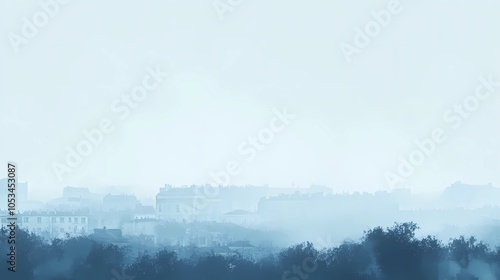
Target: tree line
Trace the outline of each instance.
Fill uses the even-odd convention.
[[[214,253],[193,254],[188,258],[179,258],[175,251],[162,249],[152,252],[131,253],[129,248],[112,244],[99,243],[86,237],[56,239],[46,243],[41,237],[23,230],[17,230],[17,265],[15,274],[7,270],[7,256],[2,249],[1,258],[0,279],[39,280],[171,280],[253,280],[257,279],[268,280],[313,280],[318,279],[343,280],[439,280],[500,279],[500,247],[493,248],[473,237],[462,236],[450,240],[446,244],[431,235],[421,239],[415,236],[418,226],[414,223],[398,223],[388,228],[378,227],[365,232],[363,238],[358,242],[346,242],[336,247],[319,250],[310,242],[301,243],[260,259],[253,259],[236,253],[225,255]],[[7,242],[7,231],[2,228],[0,236],[1,249]]]

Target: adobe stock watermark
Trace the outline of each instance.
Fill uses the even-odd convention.
[[[221,21],[225,21],[225,14],[234,12],[236,8],[240,6],[242,4],[243,0],[214,0],[212,4],[214,9],[218,16]]]
[[[335,246],[335,244],[332,239],[332,237],[330,234],[325,237],[327,238],[322,237],[318,237],[316,240],[317,244],[319,248],[331,248]]]
[[[230,159],[226,164],[224,168],[220,170],[208,173],[211,179],[211,185],[205,185],[202,190],[196,189],[195,198],[192,205],[183,204],[180,210],[185,220],[191,221],[205,209],[208,207],[210,199],[216,198],[219,194],[219,186],[228,186],[231,182],[231,178],[239,175],[243,170],[241,160]],[[237,152],[247,162],[252,162],[258,155],[258,153],[266,149],[275,138],[275,135],[284,131],[297,116],[288,112],[284,107],[281,111],[276,109],[272,110],[274,115],[270,120],[268,126],[261,129],[254,135],[250,136],[239,144],[237,148]]]
[[[111,279],[112,280],[134,280],[135,278],[135,276],[133,276],[127,275],[124,269],[121,270],[121,274],[115,269],[114,268],[111,272],[113,276]]]
[[[352,62],[352,56],[355,54],[361,54],[362,50],[369,46],[373,39],[380,35],[382,29],[387,27],[392,21],[394,16],[399,14],[404,10],[399,0],[391,0],[387,5],[386,9],[378,10],[380,11],[371,11],[372,19],[364,24],[363,28],[357,27],[354,29],[355,33],[352,44],[344,42],[340,43],[340,48],[345,58],[349,64]]]
[[[421,140],[414,140],[415,147],[406,157],[398,156],[399,163],[396,172],[386,172],[384,176],[387,183],[391,188],[402,183],[409,177],[415,173],[417,167],[422,166],[428,158],[432,156],[436,151],[438,146],[446,141],[448,137],[445,128],[437,127],[431,131],[430,136]],[[467,96],[459,103],[454,104],[453,107],[445,111],[443,115],[443,121],[450,126],[453,130],[457,130],[463,125],[464,121],[470,118],[473,112],[478,110],[482,102],[486,101],[491,97],[493,93],[496,93],[500,83],[493,80],[493,75],[491,74],[487,77],[478,77],[479,83],[476,87],[474,93]]]
[[[316,258],[310,257],[306,257],[302,262],[300,266],[298,265],[293,265],[291,266],[291,270],[284,271],[282,275],[282,280],[297,280],[308,279],[312,273],[313,274],[318,268],[318,265],[316,261]]]
[[[106,136],[114,131],[117,123],[111,118],[102,118],[96,127],[82,131],[83,139],[72,146],[66,146],[67,152],[63,162],[53,161],[52,168],[59,181],[62,181],[63,175],[67,173],[72,172],[81,164],[83,160],[91,154],[93,150],[103,142]],[[146,69],[147,74],[142,79],[142,83],[133,87],[129,93],[123,94],[112,102],[110,107],[112,114],[113,112],[121,123],[128,118],[132,111],[136,109],[143,102],[148,98],[150,93],[157,89],[160,85],[170,74],[161,70],[159,65],[151,66]]]
[[[29,41],[38,35],[40,30],[49,24],[50,20],[57,16],[64,5],[68,4],[72,0],[42,0],[38,2],[40,9],[33,14],[31,18],[25,17],[22,18],[22,25],[19,34],[13,32],[9,32],[7,36],[11,45],[15,53],[18,53],[21,45],[25,45],[29,43]]]

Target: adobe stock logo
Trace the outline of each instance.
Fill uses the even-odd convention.
[[[40,29],[48,25],[49,21],[53,18],[59,14],[61,6],[67,4],[72,0],[43,0],[38,3],[41,9],[34,13],[31,19],[24,17],[22,19],[22,26],[19,34],[12,32],[8,33],[8,38],[11,45],[15,53],[19,53],[19,47],[24,44],[28,44],[30,39],[32,39],[38,35]]]
[[[360,54],[362,50],[369,46],[373,39],[378,36],[381,32],[383,28],[387,27],[392,21],[394,15],[398,15],[402,12],[403,8],[398,0],[392,0],[387,4],[387,9],[383,9],[377,12],[373,10],[371,13],[373,20],[368,21],[365,25],[363,29],[357,27],[354,29],[355,33],[353,40],[353,45],[345,42],[340,43],[340,48],[342,52],[348,63],[352,63],[352,56],[355,54]]]
[[[441,127],[436,127],[430,132],[429,136],[421,140],[418,139],[414,141],[415,147],[406,157],[402,156],[398,157],[399,164],[395,172],[386,172],[384,176],[388,186],[393,188],[404,183],[406,179],[413,175],[418,167],[422,166],[438,149],[440,145],[446,142],[448,138],[448,129]],[[490,99],[500,86],[500,82],[493,80],[494,74],[484,77],[478,77],[478,83],[473,93],[469,94],[459,103],[454,104],[452,109],[446,110],[443,115],[443,120],[452,130],[457,130],[462,126],[464,122],[472,116],[472,113],[477,111],[483,103]]]
[[[114,277],[111,278],[111,280],[134,280],[135,278],[135,276],[133,276],[127,275],[124,269],[121,270],[121,275],[118,271],[114,269],[110,272],[112,273]]]
[[[265,150],[268,145],[275,139],[275,135],[284,131],[287,126],[296,118],[295,114],[288,113],[286,107],[281,110],[273,109],[274,116],[270,120],[268,126],[261,129],[254,135],[250,136],[239,144],[237,150],[239,155],[246,157],[246,162],[252,162],[257,156],[259,152]],[[230,185],[231,177],[239,175],[241,172],[240,163],[236,160],[231,160],[226,163],[226,168],[220,171],[210,172],[210,176],[217,186],[226,186]]]
[[[215,10],[215,11],[222,22],[225,18],[225,14],[229,12],[234,12],[235,8],[241,5],[243,1],[244,0],[214,0],[213,2],[213,6]]]
[[[66,147],[67,152],[65,158],[65,162],[61,163],[56,161],[52,162],[52,168],[59,181],[62,181],[62,176],[67,173],[72,172],[81,164],[84,159],[90,155],[95,148],[101,145],[107,134],[112,133],[116,127],[116,123],[110,118],[102,118],[97,127],[89,130],[82,130],[83,138],[75,145]],[[157,89],[160,85],[171,73],[162,71],[158,65],[155,67],[148,67],[146,70],[147,74],[142,78],[142,83],[133,87],[129,94],[123,94],[112,102],[110,111],[116,114],[121,122],[125,121],[134,109],[138,108],[140,104],[146,100],[151,92]]]
[[[312,274],[318,269],[317,258],[318,257],[308,256],[302,262],[301,266],[297,265],[293,265],[291,266],[291,270],[285,271],[283,273],[281,279],[284,280],[298,280],[309,279],[311,275]]]
[[[204,186],[202,190],[195,189],[196,193],[196,197],[191,204],[182,204],[180,210],[184,219],[190,222],[194,220],[199,214],[209,206],[210,199],[216,198],[219,194],[219,187],[230,185],[232,179],[242,173],[244,168],[244,160],[230,159],[221,170],[210,172],[211,184]],[[285,107],[281,111],[276,109],[273,110],[274,115],[270,120],[267,126],[261,129],[255,134],[242,141],[237,147],[237,151],[240,156],[244,158],[246,162],[251,162],[255,160],[260,152],[264,151],[273,141],[277,135],[285,130],[298,115],[289,113]]]

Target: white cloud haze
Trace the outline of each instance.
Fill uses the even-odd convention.
[[[31,38],[12,43],[12,33],[22,37],[24,25],[43,9],[37,1],[1,1],[0,6],[0,113],[0,164],[11,160],[19,163],[19,179],[29,182],[31,198],[47,199],[61,193],[64,186],[89,186],[97,189],[111,185],[140,186],[140,194],[154,195],[165,182],[175,185],[210,182],[209,172],[223,169],[232,158],[245,163],[240,174],[231,178],[234,184],[267,184],[277,186],[324,184],[338,191],[371,191],[386,188],[385,172],[397,170],[400,156],[406,156],[417,147],[413,141],[429,137],[434,128],[447,128],[447,140],[403,183],[417,193],[439,190],[458,180],[474,184],[491,182],[500,187],[500,129],[500,87],[454,131],[442,116],[476,90],[479,77],[489,77],[500,82],[500,3],[496,1],[401,1],[401,10],[360,53],[353,54],[349,64],[341,48],[342,41],[353,45],[357,27],[363,29],[367,23],[374,20],[373,13],[387,8],[390,1],[323,1],[307,2],[273,1],[242,1],[221,19],[212,1],[114,1],[58,1],[58,9]],[[116,126],[79,166],[59,180],[52,167],[54,161],[63,162],[69,146],[74,147],[84,138],[82,131],[98,127],[103,118],[112,118]],[[148,66],[160,65],[171,74],[122,122],[110,108],[113,102],[142,83]],[[298,116],[249,163],[238,152],[239,144],[268,126],[275,110],[285,108]]]

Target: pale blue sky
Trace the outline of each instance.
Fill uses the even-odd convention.
[[[400,156],[407,156],[415,148],[414,141],[429,136],[433,129],[442,127],[449,138],[403,183],[416,192],[436,191],[456,181],[500,184],[500,129],[500,89],[488,99],[455,131],[443,119],[443,113],[475,92],[479,77],[491,74],[500,82],[500,4],[496,1],[400,1],[403,8],[369,45],[347,62],[339,46],[343,41],[352,45],[356,27],[363,28],[372,18],[371,11],[385,9],[390,1],[253,1],[245,1],[220,20],[210,1],[113,1],[72,1],[62,7],[16,54],[9,40],[9,33],[21,34],[23,16],[30,18],[41,9],[36,1],[1,1],[0,6],[0,113],[0,163],[12,160],[19,162],[20,179],[29,181],[31,198],[47,199],[61,193],[64,185],[88,186],[97,190],[108,185],[138,186],[134,190],[144,195],[154,195],[165,182],[175,185],[211,182],[209,172],[223,169],[229,160],[241,162],[242,172],[230,181],[235,184],[268,184],[274,186],[308,186],[314,182],[330,186],[339,191],[372,191],[385,188],[385,172],[396,172]],[[110,118],[117,128],[75,168],[58,180],[52,168],[53,161],[64,163],[67,146],[75,146],[83,139],[82,130],[96,128],[103,118]],[[110,110],[112,102],[142,82],[148,67],[158,64],[172,74],[123,122]],[[285,108],[298,116],[250,163],[237,150],[241,142],[268,126],[274,110]]]

